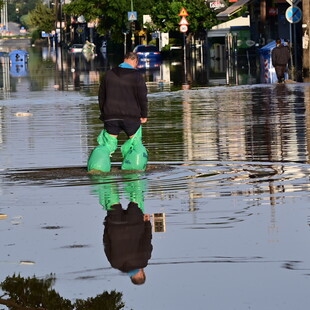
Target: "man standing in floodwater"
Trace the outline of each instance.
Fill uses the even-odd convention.
[[[148,153],[142,142],[142,128],[141,124],[147,122],[148,105],[146,84],[140,72],[136,70],[139,58],[136,53],[130,52],[125,55],[124,60],[119,66],[108,71],[100,84],[98,97],[99,101],[100,114],[100,118],[104,123],[104,127],[97,139],[99,145],[92,152],[88,160],[88,171],[100,171],[107,172],[111,170],[111,165],[110,156],[114,153],[117,148],[118,142],[118,136],[121,131],[125,132],[129,138],[122,146],[121,149],[123,160],[121,169],[126,170],[145,170],[148,159]]]
[[[285,46],[281,43],[281,39],[277,39],[276,42],[276,46],[272,51],[272,64],[275,68],[276,74],[278,79],[278,83],[284,83],[285,79],[284,75],[286,71],[288,63],[290,58],[290,54],[289,47]]]
[[[141,124],[147,122],[148,105],[147,98],[147,90],[145,82],[142,75],[136,70],[138,63],[138,54],[129,51],[124,57],[124,61],[117,67],[107,72],[103,80],[100,85],[99,92],[100,119],[104,122],[104,127],[108,134],[117,138],[119,134],[122,130],[126,133],[129,138],[132,138],[139,128]]]

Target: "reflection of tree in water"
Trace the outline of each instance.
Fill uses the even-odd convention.
[[[95,310],[116,310],[123,309],[125,305],[122,301],[122,293],[114,291],[109,292],[105,291],[93,298],[87,298],[86,300],[78,299],[73,303],[69,300],[62,297],[52,288],[56,279],[52,274],[44,279],[38,279],[35,277],[22,278],[20,275],[16,276],[15,274],[11,277],[7,277],[0,285],[0,287],[4,293],[0,298],[0,304],[5,305],[10,310],[71,310],[86,310],[90,309]]]

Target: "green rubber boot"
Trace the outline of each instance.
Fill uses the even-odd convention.
[[[96,188],[92,191],[99,196],[99,202],[102,207],[106,210],[112,210],[112,206],[120,203],[118,187],[117,183],[114,181],[113,177],[109,176],[99,175],[94,175],[90,178],[96,183]]]
[[[131,202],[134,202],[138,204],[138,206],[142,211],[144,214],[144,195],[147,189],[147,181],[142,175],[138,174],[129,174],[125,176],[126,180],[124,183],[125,184],[124,189],[125,193],[127,193],[126,198],[129,198]]]
[[[144,171],[146,168],[147,163],[148,159],[148,153],[142,142],[142,128],[140,125],[140,127],[133,137],[129,139],[122,145],[121,150],[123,158],[121,169],[126,170],[139,170]]]
[[[117,145],[118,141],[117,138],[112,136],[105,131],[107,130],[102,130],[97,139],[98,144],[99,144],[92,152],[88,160],[88,171],[96,172],[94,171],[109,172],[111,169],[111,162],[110,158],[112,153],[117,149]]]

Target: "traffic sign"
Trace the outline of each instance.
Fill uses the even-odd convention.
[[[296,5],[302,0],[286,0],[286,2],[288,2],[291,6]]]
[[[300,8],[295,6],[290,6],[286,11],[286,19],[291,23],[298,23],[302,18],[302,12]]]
[[[185,16],[184,15],[179,23],[179,25],[189,25],[189,24]]]
[[[184,33],[188,31],[188,26],[186,25],[180,25],[180,32],[183,32]]]
[[[180,16],[188,16],[188,14],[185,8],[182,8],[179,14],[177,15]]]
[[[137,19],[137,12],[135,11],[131,11],[129,12],[128,13],[128,21],[136,21]]]

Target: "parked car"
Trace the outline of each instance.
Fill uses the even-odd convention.
[[[139,57],[139,61],[155,61],[153,60],[160,61],[161,59],[161,53],[155,45],[138,45],[134,48],[133,52],[137,53]]]
[[[85,45],[81,44],[74,44],[70,47],[69,48],[69,52],[74,53],[82,53],[83,51],[83,46]]]
[[[137,69],[142,71],[145,70],[159,70],[160,68],[161,62],[162,64],[161,60],[150,60],[148,61],[139,61],[137,68]]]

